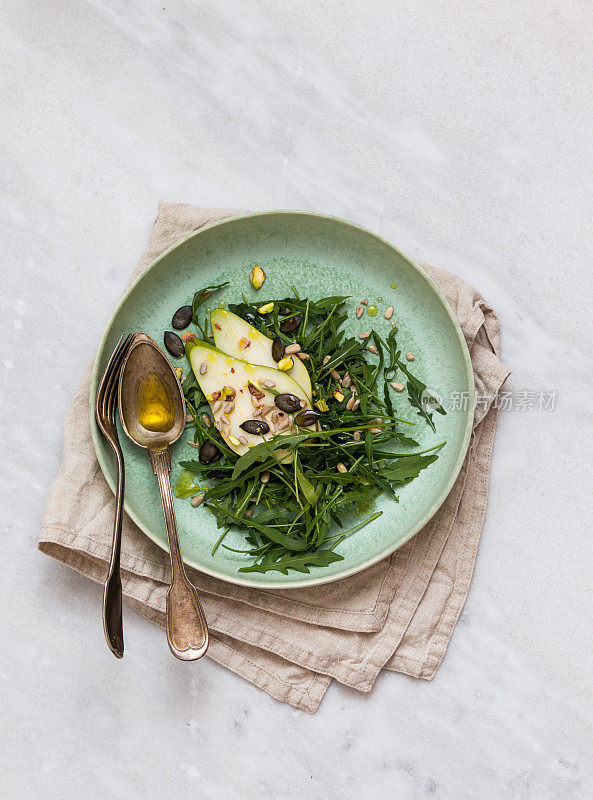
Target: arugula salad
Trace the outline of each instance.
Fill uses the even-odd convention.
[[[436,430],[434,413],[446,414],[436,397],[426,403],[427,386],[412,373],[413,353],[403,353],[398,343],[393,307],[389,307],[370,330],[362,330],[366,317],[377,317],[377,309],[362,299],[354,308],[349,296],[302,297],[294,286],[289,296],[250,303],[244,295],[241,302],[205,309],[206,302],[227,283],[197,290],[191,306],[183,306],[173,315],[172,330],[165,333],[165,347],[174,358],[187,357],[189,373],[177,366],[187,406],[190,455],[183,459],[174,494],[214,515],[221,535],[213,544],[212,555],[221,547],[243,554],[246,562],[239,572],[295,571],[308,573],[311,567],[325,567],[341,559],[339,543],[382,514],[372,508],[381,492],[397,500],[398,487],[411,481],[437,459],[444,441],[421,451],[414,436],[415,424],[398,417],[397,408],[405,400],[418,413],[418,422]],[[233,550],[223,541],[231,528],[244,532],[245,547]],[[251,285],[260,290],[267,276],[258,265],[250,273]],[[347,337],[343,325],[354,315],[362,327],[356,337]]]

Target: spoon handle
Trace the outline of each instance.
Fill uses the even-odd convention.
[[[195,589],[186,576],[181,554],[169,475],[171,464],[169,447],[159,450],[148,450],[153,469],[158,479],[167,531],[172,571],[172,582],[167,596],[166,609],[166,629],[169,646],[172,652],[177,658],[187,661],[199,659],[207,651],[209,640],[208,629],[204,613]]]

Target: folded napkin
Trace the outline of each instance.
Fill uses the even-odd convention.
[[[240,587],[188,569],[188,575],[199,591],[211,632],[209,656],[279,699],[311,713],[317,709],[332,678],[361,691],[369,691],[382,668],[426,679],[433,677],[443,657],[468,592],[486,507],[491,456],[497,420],[495,399],[510,371],[499,361],[500,327],[494,312],[471,286],[445,270],[424,266],[428,274],[438,284],[459,321],[471,353],[477,396],[473,434],[465,462],[451,493],[432,520],[415,537],[388,558],[357,575],[323,586],[294,590],[268,590]],[[104,581],[111,548],[114,499],[96,460],[89,424],[90,364],[65,421],[62,466],[51,488],[38,544],[40,550],[98,582]],[[170,577],[169,556],[154,544],[124,514],[121,568],[124,600],[153,622],[164,626],[165,599]],[[163,251],[198,228],[239,212],[161,203],[149,246],[130,279],[134,279]]]

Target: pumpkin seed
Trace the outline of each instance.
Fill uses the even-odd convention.
[[[294,315],[296,316],[289,317],[283,320],[280,324],[279,328],[282,333],[289,333],[293,331],[298,328],[301,323],[301,317],[298,315]]]
[[[277,335],[274,339],[272,345],[272,356],[275,362],[279,362],[284,357],[285,349],[285,345],[284,341],[280,335]]]
[[[268,424],[262,420],[250,419],[241,424],[240,427],[242,429],[246,432],[253,435],[263,435],[269,432],[270,429]]]
[[[164,335],[164,343],[167,350],[173,357],[180,357],[184,355],[185,351],[185,345],[178,335],[170,331],[166,331]]]
[[[172,317],[172,327],[178,330],[185,329],[191,323],[193,315],[192,307],[190,304],[179,308]]]
[[[301,399],[295,395],[288,393],[282,393],[284,394],[279,394],[274,398],[274,402],[277,407],[283,411],[290,413],[300,410]]]
[[[222,453],[216,445],[207,439],[200,448],[199,458],[200,463],[205,464],[213,463],[222,457]]]
[[[294,418],[294,422],[297,426],[302,427],[309,427],[313,425],[318,421],[320,417],[319,413],[311,409],[305,409],[297,413]]]

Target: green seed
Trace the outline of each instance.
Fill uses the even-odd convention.
[[[371,317],[373,317],[377,315],[378,311],[378,309],[373,305],[372,305],[367,308],[367,314]]]

